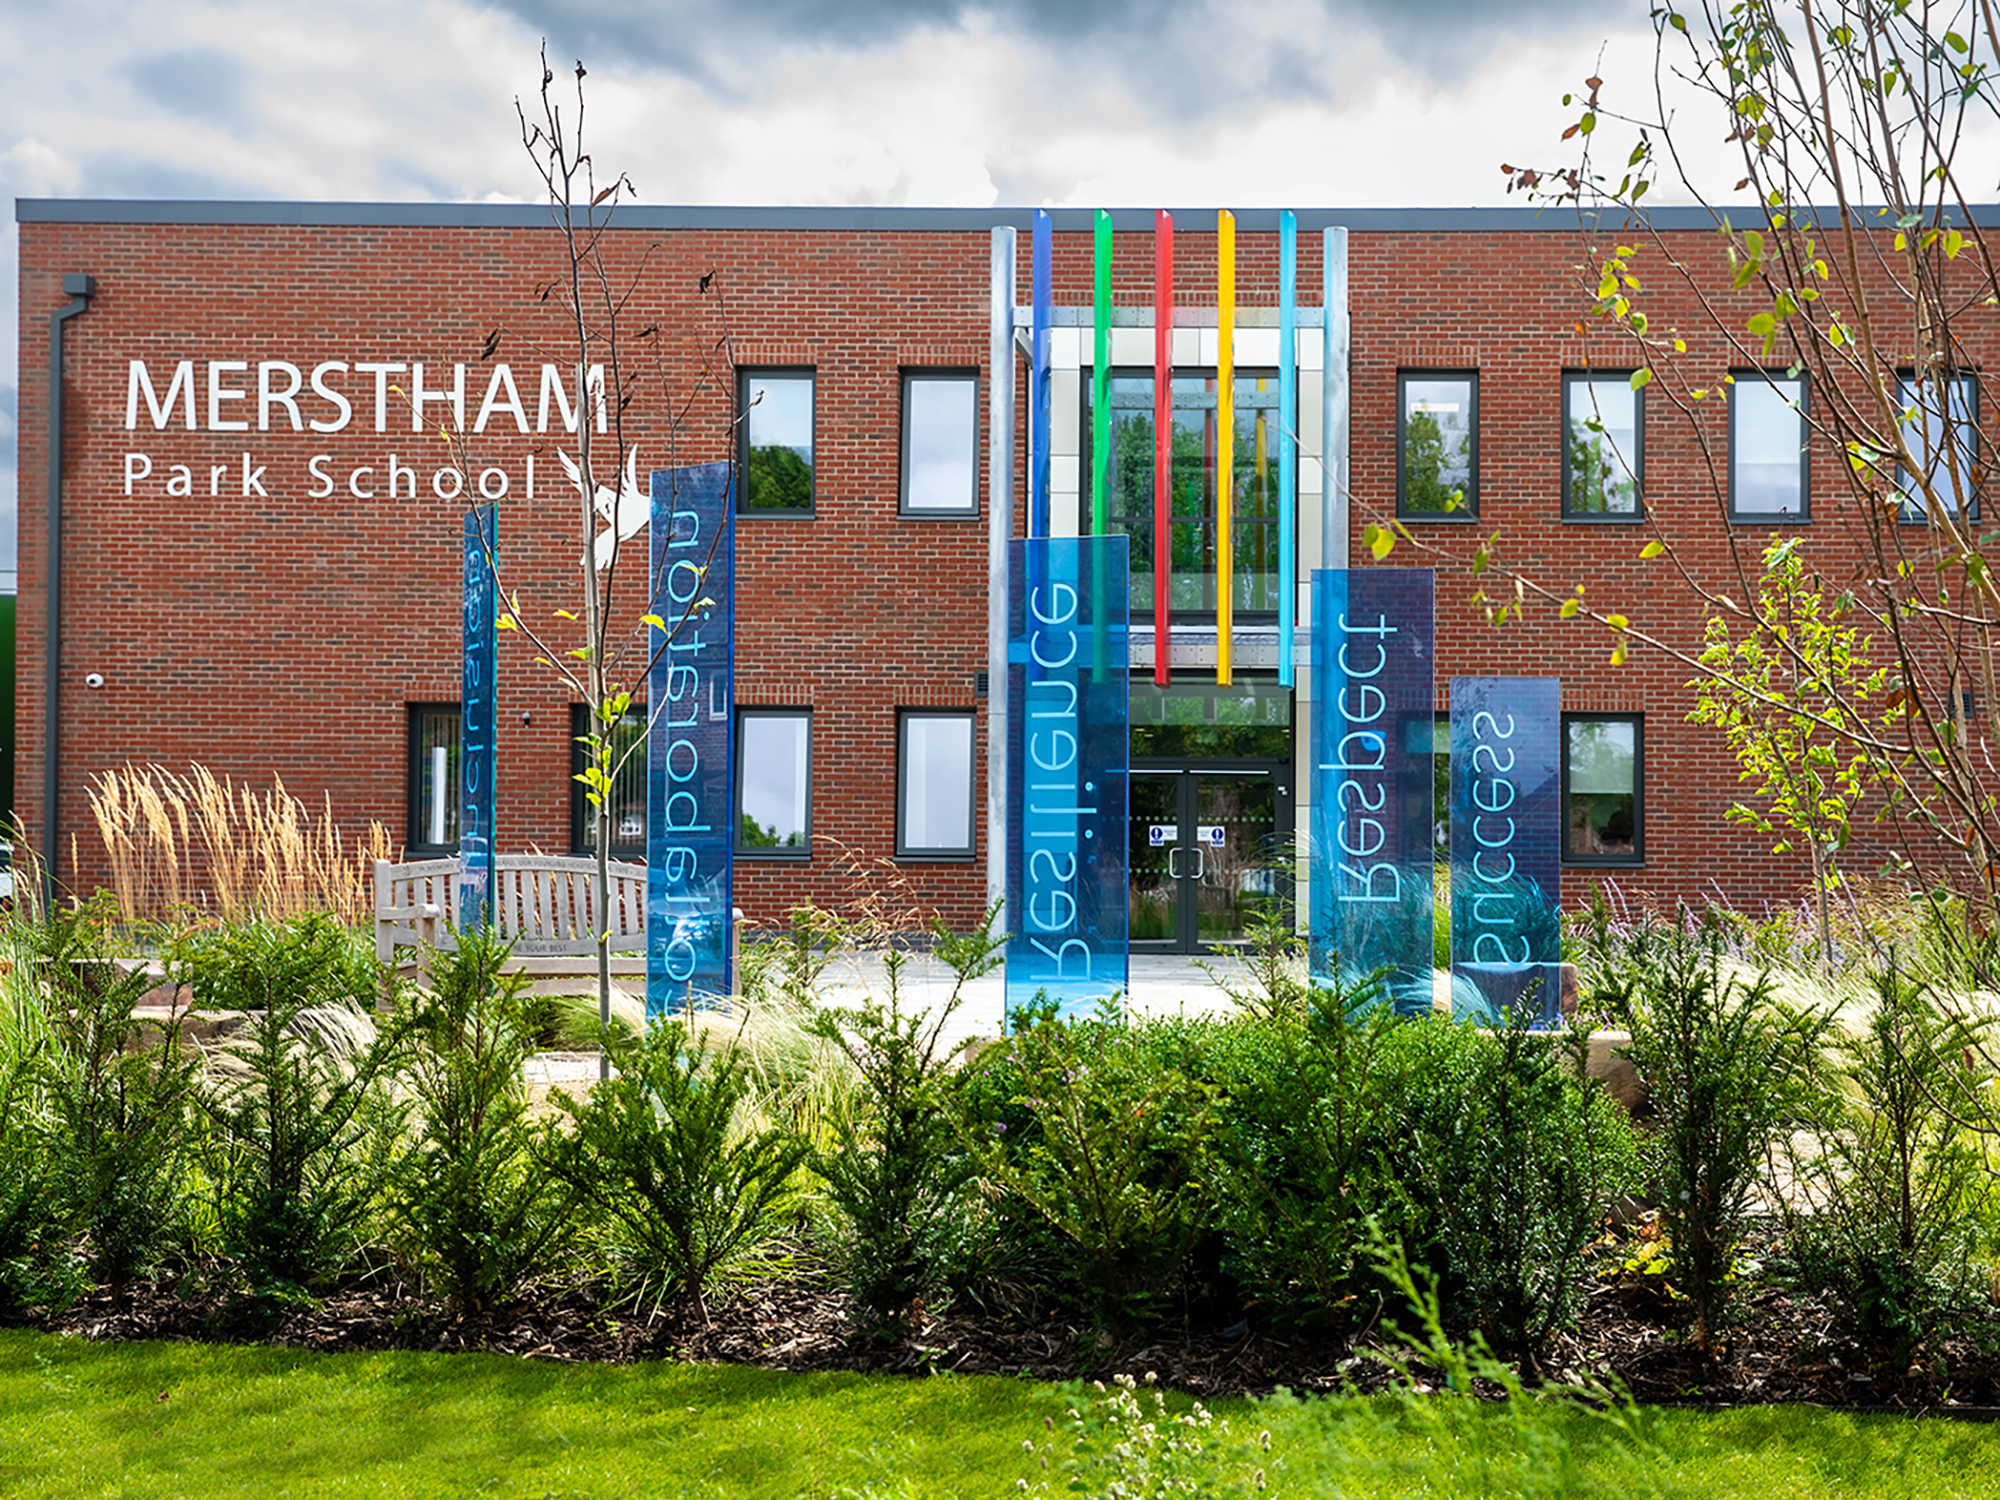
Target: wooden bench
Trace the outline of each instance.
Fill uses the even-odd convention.
[[[596,934],[607,927],[611,934],[611,971],[614,977],[645,979],[647,869],[643,865],[611,861],[606,915],[598,916],[595,900],[595,861],[589,857],[503,854],[495,858],[492,910],[499,933],[513,944],[513,966],[538,981],[590,977],[596,974]],[[406,963],[420,962],[423,948],[452,949],[459,916],[459,859],[450,857],[407,863],[376,862],[374,901],[377,960],[396,966],[398,949],[418,950]]]

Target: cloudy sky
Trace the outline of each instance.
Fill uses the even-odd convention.
[[[1501,159],[1555,159],[1563,93],[1595,69],[1639,96],[1651,77],[1652,35],[1644,0],[1147,0],[766,0],[759,5],[673,0],[0,0],[0,196],[489,201],[531,198],[535,185],[519,143],[513,102],[538,84],[537,45],[545,36],[558,69],[581,57],[589,68],[590,126],[599,163],[628,172],[644,201],[670,203],[1157,206],[1482,205],[1505,202]],[[17,241],[9,223],[0,262],[0,587],[12,588],[14,564]]]

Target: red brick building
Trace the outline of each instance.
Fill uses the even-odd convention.
[[[45,847],[53,808],[61,877],[88,885],[104,878],[86,796],[91,778],[132,761],[271,782],[357,828],[378,819],[414,850],[451,842],[450,810],[434,804],[459,690],[459,534],[466,479],[499,504],[502,555],[525,618],[576,607],[578,497],[557,452],[590,401],[567,373],[559,314],[541,290],[561,270],[560,245],[539,209],[392,205],[71,202],[18,203],[21,260],[19,810],[31,842]],[[1688,646],[1700,639],[1692,596],[1641,548],[1657,533],[1673,542],[1682,565],[1723,588],[1733,575],[1728,543],[1793,528],[1830,570],[1855,552],[1838,455],[1815,451],[1789,474],[1782,459],[1791,428],[1771,441],[1632,395],[1617,342],[1585,330],[1596,279],[1591,243],[1573,215],[1528,210],[1301,212],[1298,411],[1283,413],[1277,387],[1275,212],[1237,219],[1238,542],[1236,685],[1216,689],[1211,525],[1189,520],[1186,612],[1175,616],[1176,689],[1150,694],[1150,630],[1136,631],[1134,766],[1158,777],[1161,815],[1245,819],[1277,837],[1303,825],[1301,766],[1306,718],[1273,673],[1277,591],[1320,562],[1328,528],[1362,567],[1365,524],[1398,515],[1437,555],[1401,545],[1380,565],[1438,567],[1438,695],[1454,674],[1553,675],[1576,732],[1596,736],[1591,767],[1575,766],[1564,894],[1572,903],[1596,875],[1664,897],[1721,892],[1740,906],[1793,899],[1804,868],[1726,821],[1737,769],[1713,732],[1687,724],[1686,669],[1643,649],[1619,669],[1603,628],[1559,621],[1550,607],[1492,629],[1470,601],[1478,540],[1498,530],[1505,557]],[[622,357],[638,375],[628,429],[638,469],[754,453],[739,517],[736,697],[746,776],[737,902],[755,919],[841,896],[837,850],[889,859],[957,923],[973,919],[989,890],[986,772],[994,230],[1024,210],[632,209],[620,213],[608,253],[632,288]],[[570,781],[574,705],[520,639],[502,639],[498,847],[570,850],[582,829]],[[1215,402],[1216,242],[1213,213],[1176,213],[1176,420],[1195,444]],[[1154,275],[1152,212],[1117,215],[1113,415],[1150,390]],[[1088,327],[1058,328],[1053,424],[1055,530],[1088,522],[1091,484]],[[1346,229],[1349,495],[1326,498],[1321,231]],[[51,327],[62,344],[60,699],[51,800],[46,753]],[[1093,255],[1087,215],[1056,214],[1054,301],[1087,325]],[[1726,266],[1711,220],[1680,210],[1656,218],[1672,251],[1728,306]],[[1653,322],[1676,324],[1719,381],[1741,362],[1662,275],[1651,285]],[[1250,432],[1295,422],[1302,448],[1297,498],[1276,495]],[[1302,574],[1286,583],[1268,549],[1279,505],[1297,504]],[[1183,944],[1228,938],[1171,914],[1137,937]],[[1588,408],[1604,429],[1597,469],[1569,450]],[[1022,534],[1023,408],[1007,436],[1016,459],[1011,534]],[[1709,458],[1721,454],[1739,510],[1720,512]],[[463,429],[466,477],[436,436],[441,422]],[[1461,509],[1437,510],[1425,484],[1464,488]],[[1012,302],[1029,299],[1025,235]]]

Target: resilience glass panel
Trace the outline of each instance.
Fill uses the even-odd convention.
[[[1911,453],[1929,479],[1929,488],[1948,516],[1963,511],[1976,519],[1978,513],[1976,488],[1973,481],[1973,467],[1978,460],[1977,415],[1977,386],[1974,376],[1962,375],[1943,380],[1918,380],[1906,374],[1900,383],[1905,415],[1904,436]],[[1902,519],[1919,523],[1926,518],[1925,498],[1918,474],[1904,473],[1900,481],[1906,501]]]
[[[810,854],[810,712],[802,710],[745,710],[739,713],[739,795],[737,851],[743,855],[802,856]]]
[[[646,855],[647,762],[644,741],[647,724],[646,708],[636,704],[610,731],[613,782],[610,796],[611,828],[610,854],[615,858],[644,862]],[[595,812],[581,783],[572,780],[572,849],[586,854],[595,852]],[[572,779],[586,768],[588,747],[580,742],[590,731],[589,711],[586,705],[572,705]]]
[[[1278,479],[1280,415],[1278,376],[1237,371],[1234,382],[1233,495],[1234,609],[1237,615],[1276,614],[1279,599],[1281,494]],[[1217,459],[1219,427],[1216,381],[1213,375],[1178,375],[1173,379],[1171,603],[1176,614],[1213,614],[1216,608]],[[1108,468],[1108,530],[1130,537],[1131,615],[1150,619],[1154,604],[1154,468],[1155,464],[1154,379],[1150,373],[1114,374],[1110,380],[1111,452]],[[1086,370],[1083,380],[1083,474],[1092,474],[1093,384]]]
[[[1629,371],[1593,375],[1571,374],[1564,375],[1564,447],[1563,512],[1566,517],[1603,518],[1637,518],[1641,513],[1640,494],[1643,482],[1643,394],[1631,388]]]
[[[978,477],[977,375],[970,373],[907,373],[903,383],[902,510],[907,514],[975,514],[977,509]]]
[[[410,704],[409,709],[409,792],[406,843],[409,853],[444,854],[456,852],[459,826],[458,778],[461,735],[461,710],[458,704]]]
[[[1801,521],[1807,519],[1806,426],[1804,416],[1804,380],[1760,371],[1736,372],[1730,398],[1731,447],[1730,512],[1732,519],[1760,521]]]
[[[1638,715],[1611,717],[1565,716],[1564,814],[1566,862],[1581,864],[1637,864],[1643,857],[1642,818],[1642,722]]]
[[[1471,519],[1477,516],[1477,377],[1473,374],[1405,372],[1398,376],[1398,515],[1409,518],[1438,519]]]
[[[898,856],[971,857],[973,850],[974,752],[976,717],[973,713],[906,711],[900,718],[898,823],[897,848]]]
[[[740,509],[755,512],[810,512],[814,504],[814,375],[811,371],[761,372],[744,372],[740,379],[743,441],[743,497]]]

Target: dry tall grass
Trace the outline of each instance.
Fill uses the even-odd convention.
[[[348,926],[367,919],[372,911],[372,862],[395,857],[389,831],[377,821],[351,847],[335,822],[329,795],[318,817],[278,781],[268,793],[220,779],[198,765],[184,777],[159,766],[128,766],[92,780],[90,806],[110,857],[112,890],[124,921],[175,916],[202,909],[230,923],[261,919],[283,921],[314,911],[329,913]]]

